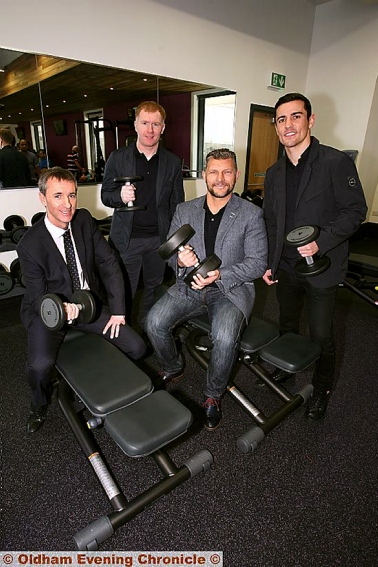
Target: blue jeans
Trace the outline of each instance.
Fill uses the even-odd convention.
[[[183,367],[182,360],[178,353],[173,335],[174,328],[185,321],[202,314],[208,314],[211,325],[211,331],[210,338],[213,344],[210,361],[208,366],[204,391],[204,397],[220,399],[226,389],[235,360],[242,330],[244,329],[244,315],[218,288],[210,287],[197,291],[187,287],[179,290],[174,286],[172,290],[174,296],[167,292],[150,310],[146,319],[146,329],[150,340],[153,346],[159,362],[164,370],[169,373],[179,372]]]
[[[276,288],[280,311],[279,325],[281,333],[291,332],[299,333],[299,325],[303,306],[306,300],[308,324],[310,338],[321,346],[322,350],[321,355],[316,363],[313,379],[314,389],[321,392],[331,390],[334,382],[335,364],[335,343],[333,329],[333,317],[338,286],[323,288],[314,287],[311,283],[311,278],[306,278],[295,273],[279,270],[277,274],[278,283]]]

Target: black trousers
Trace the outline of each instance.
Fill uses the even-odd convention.
[[[51,375],[59,349],[69,326],[65,326],[61,331],[51,331],[43,325],[41,318],[37,316],[27,328],[27,340],[28,352],[25,373],[32,392],[32,401],[35,406],[39,407],[48,403],[51,395]],[[146,346],[142,338],[128,325],[121,325],[118,338],[110,339],[109,330],[106,335],[101,334],[110,317],[108,306],[103,306],[99,317],[91,323],[85,324],[73,324],[72,328],[82,332],[99,334],[111,342],[131,358],[137,360],[145,354]]]
[[[304,305],[306,306],[308,325],[310,338],[319,344],[323,350],[316,364],[313,379],[314,389],[318,392],[324,392],[332,389],[335,371],[335,344],[333,328],[333,320],[336,296],[338,286],[323,288],[314,287],[311,283],[311,278],[306,278],[291,272],[279,270],[277,274],[277,283],[276,291],[280,309],[279,320],[279,326],[281,334],[288,332],[299,333],[300,319]]]

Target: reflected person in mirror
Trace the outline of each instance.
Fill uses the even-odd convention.
[[[165,129],[166,110],[159,104],[152,101],[142,102],[136,109],[134,126],[137,134],[136,142],[112,152],[106,164],[101,192],[102,201],[104,205],[117,209],[136,199],[136,204],[146,206],[145,210],[130,212],[114,212],[110,232],[110,242],[117,250],[127,273],[131,289],[131,296],[135,297],[141,270],[143,273],[144,296],[139,316],[142,328],[146,314],[154,303],[154,289],[164,281],[165,263],[160,257],[157,250],[161,243],[165,241],[176,206],[184,200],[183,179],[181,161],[178,157],[161,146],[160,139]],[[113,179],[123,176],[143,176],[144,180],[138,182],[137,192],[133,185],[120,186]]]
[[[15,138],[9,128],[0,128],[0,187],[24,187],[33,185],[30,175],[29,165],[27,159],[21,152],[17,151],[14,145]]]

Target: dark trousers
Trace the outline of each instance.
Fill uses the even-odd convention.
[[[336,295],[338,286],[323,288],[314,287],[311,283],[311,278],[306,278],[291,272],[279,270],[277,274],[278,283],[276,289],[280,310],[279,321],[280,333],[290,332],[299,333],[299,327],[302,310],[305,304],[306,306],[309,332],[310,338],[319,344],[323,350],[316,364],[313,379],[314,389],[319,392],[331,391],[334,380],[335,366],[335,343],[333,329],[333,319]]]
[[[44,326],[40,317],[35,317],[27,329],[28,354],[26,365],[26,377],[31,388],[33,404],[38,407],[48,404],[51,394],[51,375],[59,349],[69,326],[59,331],[51,331]],[[131,358],[138,359],[142,357],[146,350],[146,346],[142,338],[128,325],[121,325],[118,338],[110,339],[108,330],[106,335],[101,334],[110,316],[108,307],[104,306],[99,317],[91,323],[85,324],[74,324],[71,328],[82,332],[99,334],[111,342]]]
[[[160,245],[160,238],[158,236],[150,238],[132,238],[125,254],[121,255],[122,261],[126,270],[130,285],[132,297],[134,298],[138,285],[141,270],[143,270],[143,283],[144,293],[139,315],[142,326],[147,313],[154,303],[154,291],[156,287],[162,283],[164,276],[166,266],[166,262],[160,257],[157,251]]]

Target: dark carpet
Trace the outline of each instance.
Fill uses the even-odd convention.
[[[205,448],[214,455],[214,463],[210,471],[185,483],[120,529],[102,546],[101,550],[223,550],[225,567],[279,567],[283,566],[316,567],[371,567],[377,564],[377,427],[378,309],[344,289],[339,289],[335,321],[339,375],[326,417],[321,423],[307,423],[303,406],[270,433],[254,453],[241,454],[236,445],[236,439],[254,423],[229,395],[223,401],[224,418],[220,428],[211,434],[202,428],[200,403],[204,372],[188,355],[184,381],[170,391],[192,409],[195,420],[190,432],[175,443],[169,452],[178,467],[196,451]],[[0,351],[1,355],[1,489],[2,507],[1,528],[1,550],[74,550],[72,535],[92,521],[112,510],[70,430],[55,400],[52,404],[45,426],[36,434],[27,436],[25,424],[29,403],[29,393],[23,377],[25,354],[25,333],[18,317],[20,298],[1,299]],[[127,497],[132,498],[160,476],[153,459],[132,459],[125,457],[103,430],[97,434],[105,455]],[[242,366],[237,372],[237,383],[262,410],[274,407],[273,395],[264,388],[258,388],[252,373]],[[274,291],[258,281],[255,314],[273,322],[277,322],[277,306]],[[294,391],[311,380],[311,370],[290,379],[287,388]],[[157,366],[154,357],[147,360],[152,372]]]

